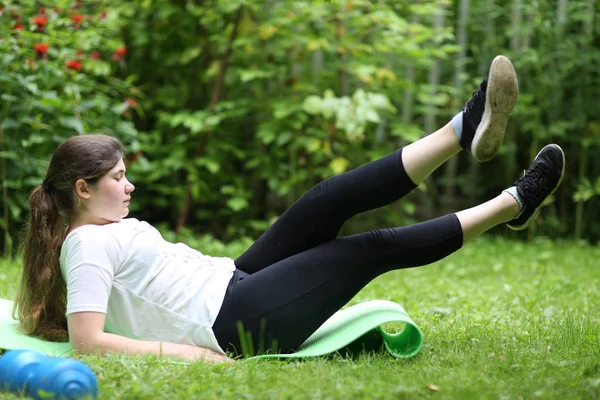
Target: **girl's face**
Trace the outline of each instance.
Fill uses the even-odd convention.
[[[116,222],[128,215],[131,193],[135,188],[133,184],[129,182],[125,176],[126,167],[122,159],[94,185],[89,185],[89,197],[86,203],[86,213],[96,221],[101,220],[106,223],[112,222]]]

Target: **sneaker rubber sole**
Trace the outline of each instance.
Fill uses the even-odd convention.
[[[475,133],[471,146],[471,153],[479,162],[487,161],[493,158],[502,144],[507,124],[510,114],[513,110],[517,100],[518,94],[518,82],[515,70],[510,60],[504,56],[496,56],[492,62],[489,73],[486,94],[486,100],[484,113]]]
[[[549,197],[556,191],[561,184],[564,177],[565,169],[565,161],[566,163],[564,152],[561,147],[556,144],[550,144],[541,149],[538,153],[534,159],[535,160],[546,148],[550,146],[559,148],[561,152],[562,156],[563,165],[560,178],[557,184],[553,190],[548,196]],[[518,231],[526,229],[537,217],[540,211],[541,204],[534,212],[522,225],[518,226],[511,226],[508,222],[507,225],[512,230]]]

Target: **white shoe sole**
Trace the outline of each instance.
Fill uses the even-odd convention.
[[[496,56],[492,62],[489,73],[484,112],[481,121],[476,130],[471,146],[471,154],[480,162],[488,161],[494,157],[502,144],[507,124],[510,114],[513,110],[517,100],[518,94],[518,82],[515,70],[510,60],[504,56]]]
[[[565,157],[564,152],[560,146],[556,144],[550,144],[541,149],[536,156],[534,160],[543,152],[546,147],[550,146],[554,146],[559,148],[561,152],[562,156],[563,165],[560,178],[557,184],[553,190],[548,197],[554,194],[555,192],[561,184],[563,180],[566,166],[565,163]],[[542,205],[540,205],[523,225],[516,227],[511,226],[507,222],[507,226],[511,229],[516,231],[520,231],[528,228],[531,223],[536,219],[539,214]]]

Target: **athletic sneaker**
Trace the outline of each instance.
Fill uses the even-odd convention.
[[[475,159],[479,161],[488,161],[494,157],[502,144],[508,119],[516,103],[518,92],[518,83],[515,70],[510,60],[506,57],[501,55],[494,58],[488,71],[487,75],[469,101],[467,101],[463,110],[462,130],[460,142],[463,148],[471,152]]]
[[[565,158],[563,150],[557,144],[551,144],[544,147],[537,155],[529,169],[525,172],[524,176],[518,179],[514,184],[517,189],[518,194],[523,203],[523,208],[521,213],[518,217],[507,223],[508,227],[514,230],[521,230],[527,228],[535,219],[539,213],[540,207],[544,200],[556,190],[562,181],[565,169]]]

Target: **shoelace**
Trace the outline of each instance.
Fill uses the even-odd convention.
[[[519,185],[523,190],[523,195],[528,202],[537,208],[550,193],[551,189],[547,183],[547,179],[546,177],[549,170],[543,161],[534,164],[518,181]]]
[[[472,93],[472,97],[466,104],[466,111],[475,115],[479,118],[483,115],[484,107],[485,101],[485,97],[486,95],[484,91],[483,92],[480,87]],[[476,104],[480,106],[476,108]]]

